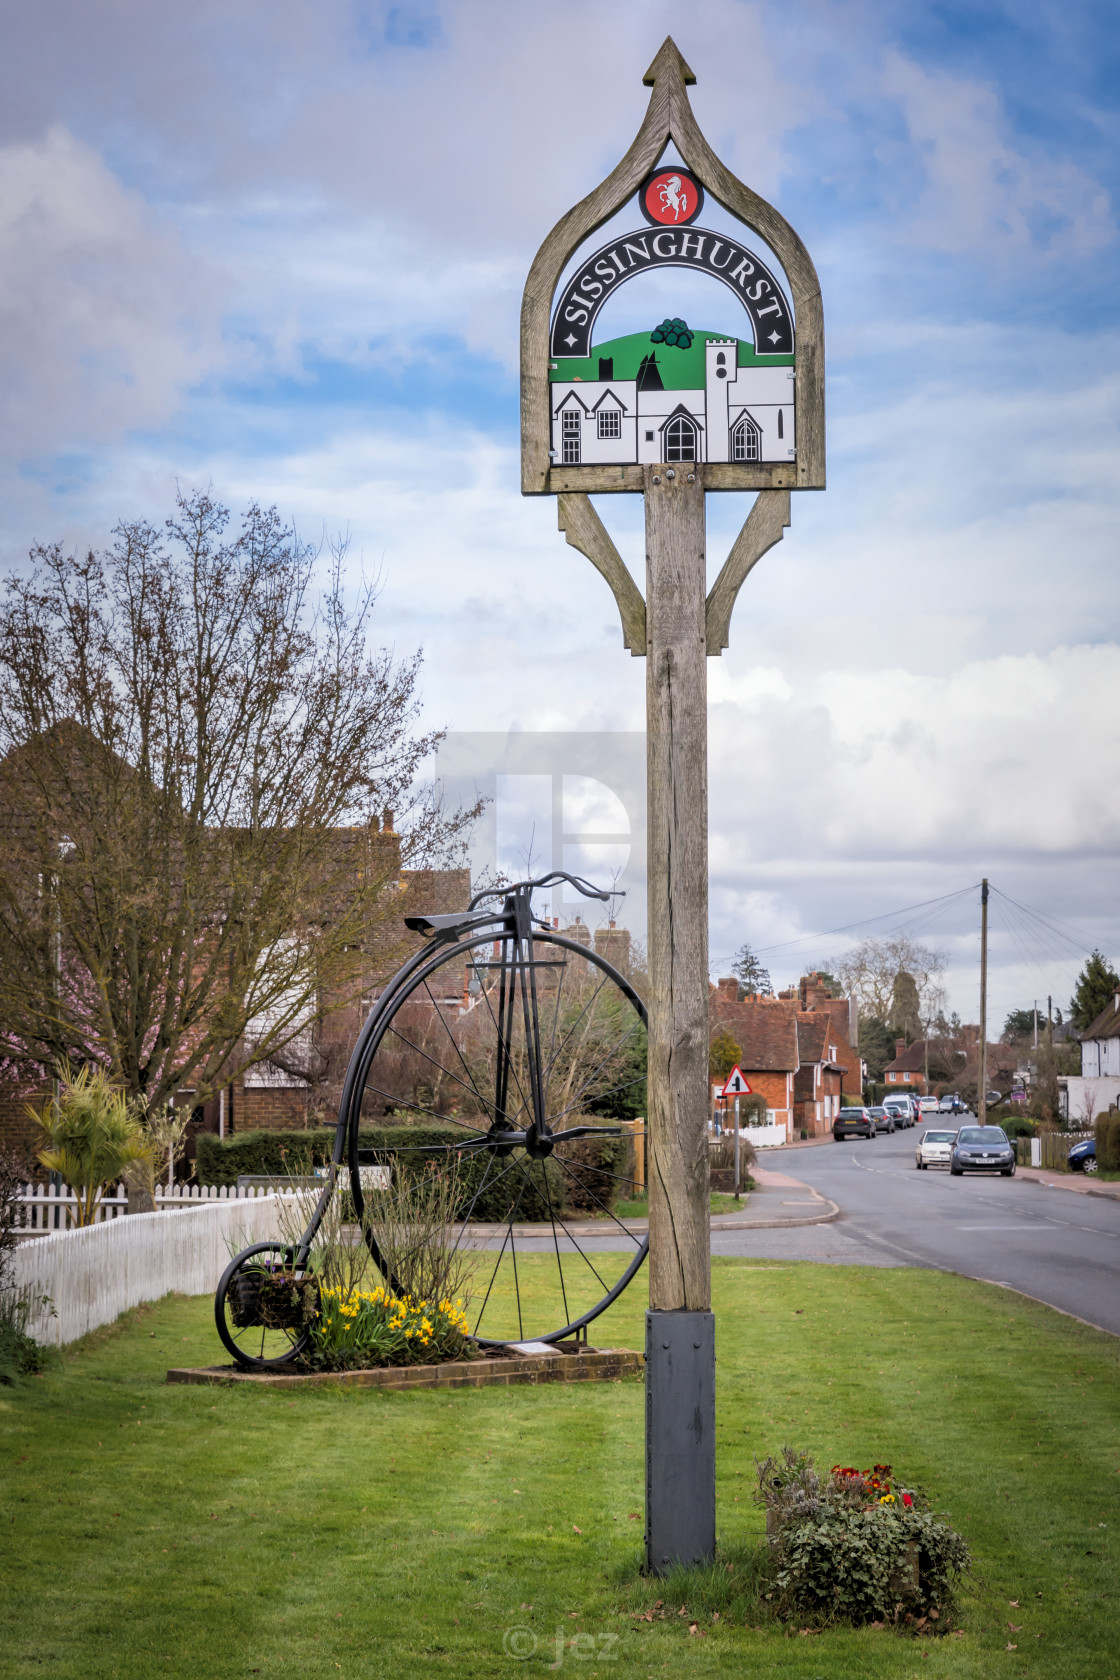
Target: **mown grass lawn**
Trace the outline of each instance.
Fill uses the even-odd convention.
[[[638,1580],[643,1483],[641,1382],[442,1393],[252,1391],[166,1386],[167,1366],[219,1362],[208,1300],[170,1298],[85,1341],[50,1375],[0,1392],[0,1675],[222,1677],[498,1676],[545,1673],[560,1654],[565,1671],[660,1678],[734,1674],[828,1680],[923,1676],[1120,1680],[1116,1537],[1120,1518],[1120,1342],[1003,1291],[932,1272],[717,1261],[720,1543],[732,1552],[762,1536],[761,1515],[752,1503],[753,1458],[788,1442],[809,1448],[824,1465],[888,1460],[931,1490],[973,1547],[977,1567],[961,1606],[962,1637],[917,1640],[871,1629],[805,1635],[705,1621],[705,1636],[687,1632],[690,1616],[636,1623],[629,1612],[662,1594]],[[615,1307],[598,1343],[641,1347],[644,1288],[639,1284]],[[520,1661],[503,1650],[508,1640],[535,1653]]]

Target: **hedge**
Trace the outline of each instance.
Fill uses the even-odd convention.
[[[460,1212],[470,1211],[472,1221],[492,1223],[506,1219],[516,1204],[518,1222],[547,1220],[550,1208],[561,1213],[597,1211],[596,1202],[553,1160],[533,1162],[522,1190],[523,1174],[518,1165],[505,1172],[509,1157],[492,1158],[487,1151],[461,1157],[460,1177],[464,1192]],[[302,1131],[254,1131],[221,1140],[211,1134],[198,1135],[195,1171],[201,1184],[235,1185],[240,1175],[301,1175],[330,1162],[335,1140],[335,1128],[319,1128]],[[456,1144],[468,1135],[461,1126],[379,1126],[359,1129],[358,1147],[400,1168],[408,1158],[418,1164],[431,1157],[425,1146]],[[611,1174],[625,1175],[629,1144],[627,1137],[579,1140],[579,1161],[603,1167]],[[586,1176],[600,1201],[611,1205],[627,1187],[618,1177]],[[415,1149],[415,1156],[401,1154]]]
[[[1109,1111],[1098,1116],[1094,1127],[1097,1163],[1099,1169],[1106,1171],[1120,1171],[1120,1113]]]

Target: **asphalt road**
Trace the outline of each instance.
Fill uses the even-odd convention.
[[[839,1205],[842,1217],[832,1225],[789,1232],[760,1233],[749,1243],[735,1244],[733,1232],[713,1244],[713,1253],[934,1267],[1009,1286],[1120,1335],[1120,1203],[1039,1185],[1020,1176],[967,1175],[953,1179],[946,1169],[915,1170],[914,1151],[922,1126],[893,1134],[765,1154],[762,1162],[809,1184]],[[762,1236],[780,1239],[761,1244]]]

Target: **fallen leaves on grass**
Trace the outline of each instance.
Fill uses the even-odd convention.
[[[1005,1646],[1005,1650],[1010,1651],[1018,1650],[1016,1649],[1018,1648],[1017,1644],[1009,1642]]]
[[[582,1530],[578,1526],[573,1524],[573,1532],[577,1534],[582,1534]]]

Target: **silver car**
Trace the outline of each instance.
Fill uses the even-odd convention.
[[[929,1129],[924,1132],[917,1145],[916,1152],[916,1169],[925,1170],[932,1166],[949,1167],[957,1134],[956,1130],[940,1129]]]

